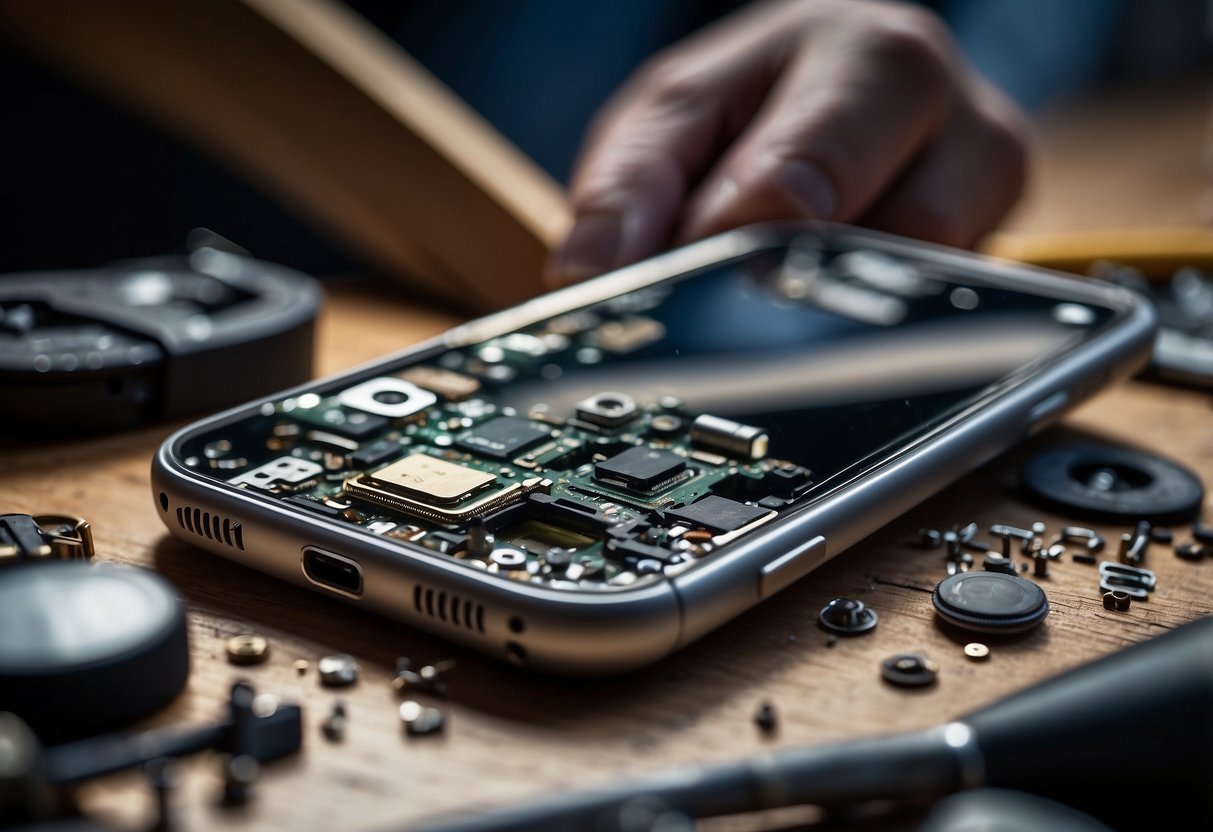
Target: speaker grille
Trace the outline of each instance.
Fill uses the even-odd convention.
[[[476,632],[485,633],[484,623],[485,613],[484,606],[459,596],[418,584],[414,586],[413,600],[416,611],[431,618]]]
[[[189,506],[179,506],[176,510],[177,520],[180,528],[192,534],[212,540],[242,551],[245,549],[241,524],[223,516]]]

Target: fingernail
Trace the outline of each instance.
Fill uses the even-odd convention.
[[[622,221],[618,214],[610,212],[584,214],[577,218],[556,259],[556,278],[569,282],[594,276],[609,270],[616,265],[622,239]]]
[[[783,159],[775,163],[768,178],[774,186],[788,195],[803,211],[805,216],[814,219],[831,219],[837,210],[838,196],[833,184],[827,176],[815,165],[804,161]]]

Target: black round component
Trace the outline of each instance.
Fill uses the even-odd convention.
[[[132,723],[167,704],[184,686],[190,669],[185,609],[166,580],[148,570],[108,563],[50,562],[6,569],[0,572],[0,704],[17,714],[45,741],[59,741]]]
[[[1155,455],[1129,449],[1092,446],[1050,450],[1033,457],[1023,468],[1023,483],[1028,493],[1053,508],[1071,515],[1112,523],[1135,523],[1141,519],[1160,524],[1186,523],[1198,514],[1203,498],[1203,485],[1195,474],[1176,463]]]
[[[964,629],[977,632],[1012,634],[1026,631],[1038,625],[1048,615],[1049,607],[1045,593],[1037,584],[1019,576],[999,572],[975,571],[955,574],[944,579],[935,588],[932,599],[938,614],[946,621]]]
[[[832,600],[820,610],[818,619],[821,626],[828,631],[846,635],[855,635],[871,631],[878,622],[878,615],[861,601],[840,597]]]
[[[906,687],[922,687],[931,685],[936,682],[938,674],[938,666],[930,660],[918,654],[897,654],[883,661],[881,671],[885,681],[897,686]]]

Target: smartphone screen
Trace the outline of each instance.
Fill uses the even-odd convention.
[[[1046,280],[1037,285],[1000,276],[974,276],[971,264],[898,246],[858,246],[808,234],[456,347],[435,349],[383,365],[374,374],[274,401],[247,415],[186,436],[176,452],[186,467],[215,480],[386,539],[421,547],[504,578],[572,590],[611,590],[679,573],[730,542],[809,503],[842,479],[912,444],[1110,326],[1121,312]]]

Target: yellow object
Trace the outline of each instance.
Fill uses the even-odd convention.
[[[1147,279],[1164,280],[1184,265],[1213,270],[1213,228],[1180,227],[1176,228],[1140,228],[1048,233],[1004,233],[992,235],[981,248],[982,252],[993,256],[1062,271],[1086,274],[1093,263],[1102,260],[1109,261],[1137,268]]]

